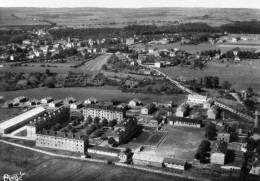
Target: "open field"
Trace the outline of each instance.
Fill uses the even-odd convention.
[[[249,61],[246,61],[239,64],[234,64],[224,63],[222,64],[218,63],[208,62],[206,67],[201,71],[202,70],[194,70],[187,67],[164,68],[159,69],[168,75],[172,78],[176,78],[180,76],[185,76],[189,77],[193,76],[195,77],[214,76],[218,76],[220,79],[220,83],[221,83],[225,80],[229,80],[232,84],[232,88],[233,88],[238,91],[251,87],[255,90],[254,91],[259,93],[260,91],[260,80],[259,82],[260,74],[260,61],[258,60],[253,60]],[[229,64],[229,66],[228,67],[225,65]]]
[[[153,101],[162,100],[171,100],[177,103],[179,103],[187,99],[187,96],[182,94],[174,95],[169,96],[163,95],[154,96],[153,94],[143,94],[127,93],[123,93],[115,87],[105,86],[103,87],[99,87],[93,88],[95,87],[81,88],[53,88],[55,89],[47,88],[40,88],[24,90],[15,91],[7,92],[1,92],[1,95],[5,97],[6,100],[12,99],[19,96],[24,96],[28,98],[33,98],[40,99],[47,96],[51,96],[55,99],[63,99],[71,96],[78,100],[84,100],[91,97],[95,97],[97,99],[101,101],[108,101],[112,99],[116,99],[121,101],[123,102],[127,102],[136,97],[137,98],[141,100],[143,101],[141,102],[147,103]]]
[[[183,178],[173,177],[169,177],[132,169],[110,165],[105,164],[101,164],[90,162],[77,161],[68,159],[63,159],[55,158],[42,154],[11,146],[6,144],[0,143],[0,176],[7,174],[25,173],[23,180],[41,181],[42,180],[46,181],[55,180],[83,180],[104,181],[102,180],[111,181],[130,180],[144,181],[148,180],[161,181],[165,181],[172,180],[179,181],[188,180]]]
[[[120,27],[125,26],[127,22],[132,22],[149,21],[145,24],[151,24],[152,20],[156,21],[160,20],[169,21],[173,21],[178,20],[184,22],[202,22],[207,23],[213,26],[217,26],[236,21],[248,21],[252,19],[257,19],[259,16],[259,10],[255,9],[232,9],[210,8],[149,8],[127,9],[119,8],[117,9],[99,8],[33,8],[1,8],[0,11],[1,15],[5,15],[0,17],[0,26],[34,24],[27,21],[16,19],[10,15],[13,14],[25,18],[47,19],[60,25],[75,26],[79,25],[84,28],[89,27],[93,28],[96,27]]]
[[[87,62],[82,66],[79,68],[82,70],[93,70],[93,71],[97,70],[101,70],[102,65],[106,63],[108,59],[111,55],[101,55],[96,58]]]
[[[257,46],[257,44],[254,45],[250,44],[245,45],[239,44],[231,44],[233,45],[227,44],[216,44],[206,43],[202,43],[198,45],[181,45],[181,43],[179,42],[177,43],[173,43],[164,45],[160,44],[152,44],[148,46],[148,49],[171,49],[176,48],[180,50],[186,51],[190,53],[194,53],[198,52],[200,53],[203,49],[203,51],[208,50],[216,50],[220,49],[222,52],[226,52],[235,48],[238,47],[242,50],[244,51],[255,50],[260,48],[260,45]],[[146,49],[146,45],[142,44],[139,43],[139,44],[132,45],[133,48],[134,46],[136,50]]]
[[[129,147],[134,150],[143,145],[149,145],[156,146],[158,142],[167,131],[169,133],[165,137],[161,142],[158,147],[154,147],[146,146],[142,152],[150,156],[167,157],[180,159],[184,159],[192,161],[194,157],[197,150],[197,147],[202,140],[205,139],[204,134],[205,130],[206,129],[202,128],[177,127],[166,125],[162,128],[164,133],[160,134],[156,133],[152,134],[153,131],[145,131],[138,135],[137,138],[121,146],[124,147]]]
[[[14,108],[6,109],[0,108],[0,116],[1,114],[0,119],[0,123],[4,121],[12,118],[22,113],[23,112],[21,108]]]

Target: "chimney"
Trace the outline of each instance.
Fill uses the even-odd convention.
[[[255,121],[254,128],[259,128],[260,126],[260,111],[258,110],[256,110],[255,113],[255,119],[254,123]]]

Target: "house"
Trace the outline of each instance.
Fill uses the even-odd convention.
[[[64,98],[63,103],[64,105],[68,105],[76,102],[76,99],[72,97],[69,97],[65,99]]]
[[[212,105],[213,107],[214,101],[214,100],[210,98],[206,99],[206,100],[203,104],[203,108],[205,109],[209,109]]]
[[[35,99],[32,99],[26,102],[25,103],[26,106],[35,106],[40,104],[41,102],[40,101]]]
[[[237,42],[237,38],[231,38],[231,42]]]
[[[235,56],[234,59],[236,61],[240,61],[241,59],[237,56]]]
[[[97,104],[98,103],[97,99],[93,98],[90,98],[86,100],[85,99],[84,104]]]
[[[184,103],[182,104],[177,108],[176,112],[176,116],[179,117],[184,117],[188,114],[189,108],[189,104],[188,103]]]
[[[23,39],[22,44],[28,45],[31,44],[31,41],[29,40],[24,40]]]
[[[227,150],[227,146],[228,146],[227,142],[223,141],[224,140],[220,140],[216,142],[212,147],[211,151],[211,155],[210,160],[211,160],[211,164],[217,164],[224,165],[225,161],[226,154]]]
[[[252,161],[253,159],[252,163],[252,167],[249,173],[255,175],[260,175],[260,155],[257,153],[256,152],[253,156]]]
[[[82,107],[83,107],[83,102],[81,101],[77,101],[79,102],[75,102],[70,105],[70,108],[73,109],[78,109]]]
[[[155,107],[159,107],[172,108],[173,106],[173,101],[160,102],[158,101],[156,102],[152,102],[157,106]]]
[[[14,102],[18,103],[25,102],[26,101],[26,97],[24,96],[20,96],[16,98],[15,97]]]
[[[121,151],[121,150],[114,148],[106,147],[98,146],[94,145],[96,146],[92,146],[88,147],[87,152],[93,154],[106,155],[104,156],[118,157]]]
[[[177,79],[179,82],[184,83],[194,82],[195,81],[195,77],[189,77],[179,76]]]
[[[241,96],[241,98],[245,99],[249,97],[249,95],[247,91],[246,90],[242,90],[240,94]]]
[[[207,100],[207,96],[200,95],[194,94],[190,94],[189,96],[188,94],[188,98],[187,102],[193,103],[196,104],[204,104]]]
[[[53,98],[49,96],[50,97],[46,97],[42,99],[41,98],[41,103],[44,104],[45,104],[49,103],[53,101]]]
[[[163,159],[165,158],[156,156],[146,154],[141,152],[135,152],[133,156],[132,155],[133,164],[138,165],[148,166],[157,167],[161,168],[163,164]]]
[[[126,45],[133,45],[134,43],[134,38],[126,38]]]
[[[168,44],[169,42],[170,41],[165,38],[162,39],[161,39],[157,42],[160,44]]]
[[[135,98],[133,100],[129,101],[129,105],[128,103],[129,107],[136,107],[142,105],[142,103],[139,99]]]
[[[191,119],[179,117],[168,117],[168,121],[170,125],[178,126],[191,127],[200,128],[202,125],[202,121],[198,119]]]
[[[216,105],[214,105],[210,107],[207,112],[208,119],[217,119],[219,114],[219,107]]]
[[[154,67],[158,68],[162,67],[162,63],[160,62],[155,62],[154,65]]]
[[[51,108],[56,108],[62,105],[62,100],[56,100],[50,103],[49,104],[48,106]]]
[[[152,103],[150,103],[148,104],[141,109],[141,114],[150,114],[154,111],[155,107],[156,106]]]
[[[171,168],[181,170],[185,170],[187,166],[187,161],[181,160],[170,158],[164,158],[163,163],[163,165],[167,168]]]
[[[218,132],[217,139],[218,141],[222,141],[221,140],[226,142],[229,143],[230,141],[230,133],[226,132],[220,132],[219,134]]]

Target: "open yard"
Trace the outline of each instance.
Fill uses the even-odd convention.
[[[106,63],[108,59],[111,55],[101,55],[96,58],[87,62],[82,66],[78,69],[85,70],[101,70],[102,65]]]
[[[1,114],[0,119],[0,123],[12,118],[22,113],[23,112],[22,110],[24,109],[18,108],[11,108],[3,109],[5,108],[0,108],[0,116]]]
[[[164,176],[162,175],[158,175],[142,171],[134,170],[128,168],[113,166],[114,165],[101,164],[89,162],[78,161],[67,159],[63,159],[55,158],[45,155],[19,148],[0,143],[0,176],[7,174],[25,173],[23,180],[41,181],[42,180],[46,181],[53,180],[80,180],[103,181],[103,180],[110,181],[130,180],[143,181],[149,180],[160,181],[165,181],[174,179],[175,181],[188,180],[186,179]]]
[[[214,76],[218,76],[220,79],[220,84],[225,80],[229,80],[232,84],[232,88],[233,88],[238,91],[252,87],[254,91],[259,93],[260,91],[260,80],[259,82],[260,74],[260,61],[258,60],[253,60],[249,61],[241,62],[240,64],[236,64],[224,63],[223,64],[219,63],[208,62],[206,67],[202,70],[194,70],[187,67],[162,68],[159,70],[165,73],[172,78],[176,79],[177,77],[181,76],[185,76],[189,77],[193,76],[195,77]]]
[[[71,96],[78,100],[84,100],[91,97],[94,97],[100,101],[109,101],[112,99],[116,99],[123,102],[129,102],[131,99],[136,98],[140,99],[141,101],[145,103],[145,104],[153,101],[162,100],[168,101],[171,100],[174,102],[182,102],[187,99],[187,95],[181,94],[171,95],[169,96],[165,95],[161,95],[155,96],[152,94],[146,94],[124,93],[117,89],[116,87],[105,86],[103,87],[89,87],[83,88],[79,87],[75,88],[40,88],[24,90],[5,92],[1,92],[1,95],[5,97],[6,100],[12,99],[19,96],[24,96],[28,98],[33,98],[40,99],[47,96],[51,96],[55,99],[63,99]]]

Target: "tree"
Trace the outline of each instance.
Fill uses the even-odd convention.
[[[232,84],[228,81],[226,80],[222,82],[222,88],[225,89],[230,90],[230,89],[232,86]]]
[[[255,109],[255,104],[256,104],[253,100],[247,99],[243,102],[245,107],[249,110],[254,111]]]
[[[219,77],[215,76],[214,78],[213,76],[213,80],[212,85],[213,83],[213,88],[217,88],[219,85]]]
[[[109,127],[113,127],[117,124],[117,120],[116,119],[112,119],[114,120],[111,120],[108,124]]]
[[[113,145],[116,143],[115,139],[112,137],[111,136],[108,140],[108,144]]]
[[[94,120],[94,124],[99,124],[100,118],[99,117],[95,117]]]
[[[196,155],[195,153],[195,157],[198,161],[199,159],[201,163],[205,163],[209,160],[206,159],[207,152],[211,151],[210,150],[210,142],[207,140],[202,140],[199,146],[198,147]]]
[[[203,135],[209,139],[212,139],[216,137],[217,136],[217,132],[216,125],[212,123],[211,123],[209,124],[208,124],[205,131],[205,135]]]
[[[87,118],[86,122],[90,124],[91,122],[92,124],[93,119],[90,115],[87,117]]]
[[[101,68],[103,70],[107,70],[108,68],[106,64],[103,64]]]
[[[253,90],[250,86],[247,90],[248,94],[251,95],[253,94]]]
[[[100,137],[102,134],[100,130],[98,129],[97,129],[92,133],[91,137],[93,138]]]

